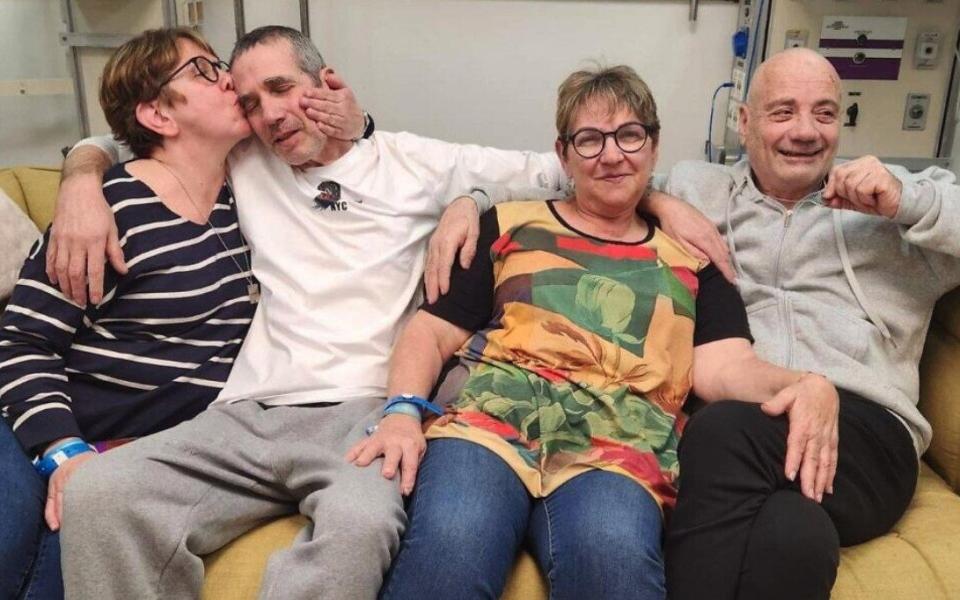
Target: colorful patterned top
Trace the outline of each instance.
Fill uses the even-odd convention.
[[[750,337],[745,312],[737,291],[711,266],[705,267],[647,219],[650,233],[641,242],[627,243],[599,239],[575,230],[560,217],[551,201],[504,203],[483,216],[478,256],[469,270],[454,270],[450,294],[423,309],[474,333],[457,354],[469,375],[450,407],[456,415],[429,428],[427,438],[460,438],[483,445],[508,462],[534,497],[544,497],[583,471],[598,469],[619,473],[646,487],[664,508],[673,507],[678,469],[677,446],[685,419],[681,409],[692,384],[693,345],[731,337]]]

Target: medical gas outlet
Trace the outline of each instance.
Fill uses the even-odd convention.
[[[909,93],[907,97],[902,129],[912,131],[925,129],[926,120],[930,101],[930,94],[922,93]]]

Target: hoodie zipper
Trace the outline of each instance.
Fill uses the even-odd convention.
[[[778,249],[774,278],[774,287],[779,290],[780,288],[780,278],[782,257],[784,244],[786,233],[791,221],[793,210],[789,209],[790,210],[785,210],[783,223]]]
[[[785,293],[781,288],[780,283],[781,266],[786,234],[793,216],[793,209],[785,209],[781,206],[777,206],[784,215],[777,255],[774,277],[774,287],[780,298],[778,305],[782,328],[785,339],[784,365],[792,365],[793,345],[794,345],[790,304]]]

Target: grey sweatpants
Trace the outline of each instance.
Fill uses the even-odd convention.
[[[299,512],[313,521],[290,548],[275,553],[269,560],[259,597],[273,599],[374,599],[399,542],[406,521],[397,482],[382,478],[379,462],[362,469],[344,461],[345,450],[364,435],[364,428],[379,418],[383,399],[369,399],[329,406],[277,407],[267,409],[251,401],[213,407],[191,421],[115,449],[85,463],[72,477],[65,492],[62,539],[65,588],[68,599],[198,599],[204,573],[202,557],[268,519]]]

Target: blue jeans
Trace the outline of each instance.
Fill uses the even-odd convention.
[[[14,598],[28,600],[59,600],[63,598],[62,576],[60,570],[60,556],[59,535],[48,530],[43,516],[47,487],[46,482],[36,472],[7,424],[0,419],[0,566],[0,600]]]
[[[585,472],[564,484],[545,498],[533,498],[507,463],[482,446],[461,439],[430,440],[408,508],[409,526],[379,595],[384,600],[500,598],[519,549],[525,545],[533,555],[549,584],[551,599],[665,599],[664,568],[661,549],[662,519],[659,507],[646,489],[624,476],[597,470]]]

